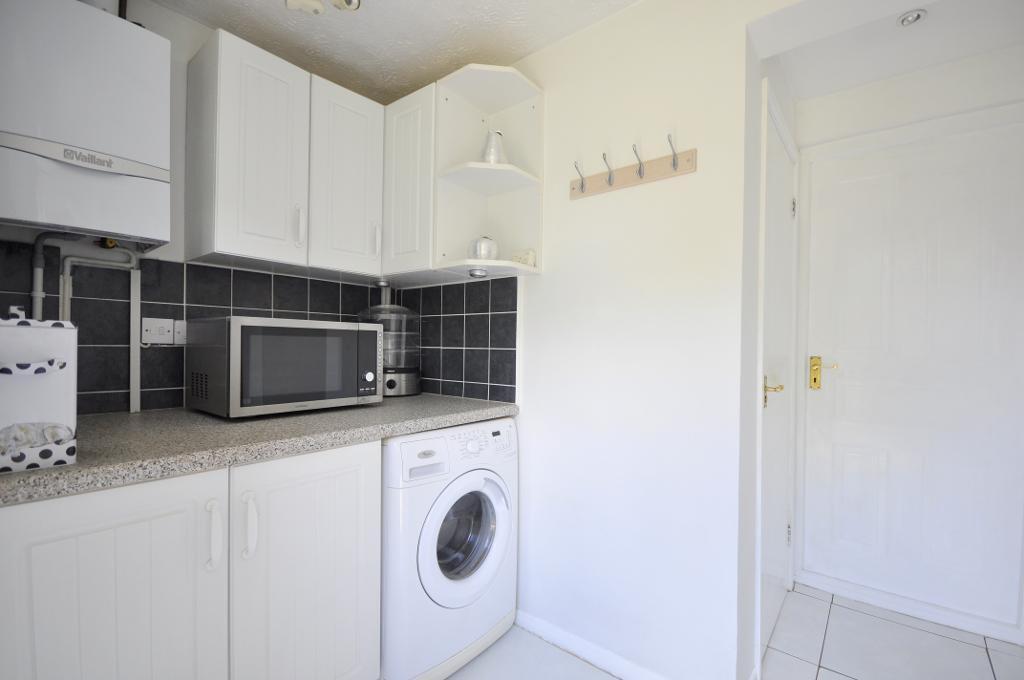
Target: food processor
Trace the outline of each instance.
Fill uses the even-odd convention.
[[[420,394],[420,322],[419,315],[404,306],[389,304],[381,304],[365,310],[358,315],[361,322],[382,324],[383,328],[383,343],[384,397],[390,397]]]

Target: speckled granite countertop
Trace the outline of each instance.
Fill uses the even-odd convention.
[[[0,506],[58,497],[289,456],[519,414],[517,405],[433,395],[386,399],[382,404],[235,420],[228,420],[197,412],[181,409],[79,416],[78,427],[78,464],[68,466],[0,475]]]

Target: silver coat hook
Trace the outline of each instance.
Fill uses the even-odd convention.
[[[638,152],[636,144],[633,144],[632,147],[634,154],[637,159],[638,163],[637,174],[640,179],[644,179],[644,173],[645,171],[644,164]]]
[[[586,193],[586,183],[585,178],[579,167],[578,161],[573,163],[578,174],[580,178],[580,193]]]
[[[669,145],[672,151],[672,167],[673,171],[678,171],[678,156],[672,140],[672,135],[668,133],[667,137]]]
[[[607,154],[602,152],[602,157],[606,166],[608,170],[608,176],[606,181],[609,186],[613,186],[614,182],[614,174],[612,169],[607,159]]]

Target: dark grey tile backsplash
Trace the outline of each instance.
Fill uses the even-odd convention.
[[[515,401],[516,278],[393,291],[392,300],[422,314],[421,356],[424,392],[506,401]],[[357,313],[381,301],[379,288],[221,267],[144,259],[141,263],[142,313],[144,317],[190,319],[235,315],[305,319],[355,321]],[[129,410],[130,275],[125,271],[78,266],[74,268],[71,314],[79,329],[78,409],[81,414]],[[141,350],[141,405],[143,409],[175,408],[183,405],[185,347],[155,346]],[[15,304],[30,310],[32,244],[0,241],[0,313]],[[57,317],[61,250],[54,246],[45,247],[44,317]]]
[[[506,278],[398,291],[397,302],[421,314],[421,366],[423,391],[472,398],[515,402],[517,295],[517,278]]]
[[[271,309],[272,274],[254,272],[243,270],[237,270],[232,273],[232,306],[238,308],[248,308]]]
[[[164,302],[181,304],[184,287],[184,267],[179,263],[147,259],[141,261],[141,279],[142,299],[154,302]]]
[[[31,310],[32,268],[32,244],[0,241],[0,312],[5,314],[10,306],[15,305],[23,306],[27,310]],[[49,318],[57,318],[59,306],[58,302],[60,259],[60,250],[53,246],[45,246],[44,251],[45,266],[44,273],[44,291],[46,295],[44,302],[44,314]]]

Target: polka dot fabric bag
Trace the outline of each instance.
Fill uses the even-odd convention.
[[[22,308],[12,307],[8,315],[0,316],[0,474],[73,464],[77,460],[76,419],[77,363],[77,329],[68,321],[38,321],[25,318]]]

